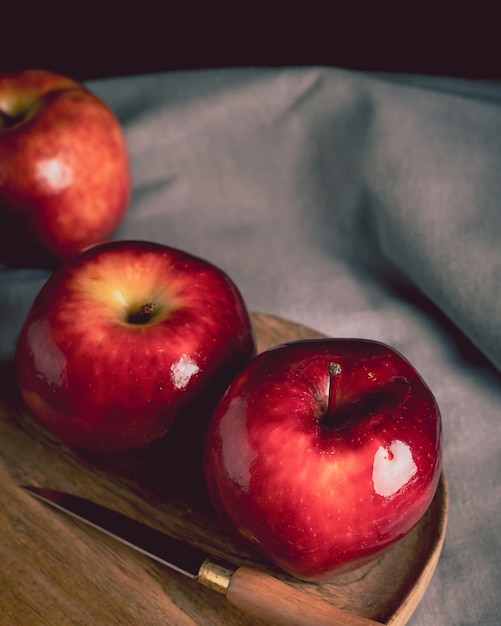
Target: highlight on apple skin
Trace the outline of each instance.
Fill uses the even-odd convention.
[[[327,582],[340,573],[367,563],[404,536],[419,522],[431,503],[438,485],[442,463],[442,429],[440,412],[432,392],[412,365],[400,354],[388,346],[375,341],[359,339],[318,339],[297,341],[282,345],[258,355],[233,381],[217,406],[209,425],[205,445],[204,468],[206,483],[213,505],[223,524],[289,574],[306,581]]]
[[[21,331],[16,350],[17,381],[22,397],[34,416],[51,432],[76,451],[98,460],[141,449],[164,437],[176,420],[191,420],[189,409],[198,398],[213,395],[215,390],[222,394],[232,377],[245,366],[256,351],[250,318],[239,290],[224,271],[207,261],[171,247],[144,241],[112,241],[91,247],[64,264],[53,273],[36,298]]]
[[[30,69],[0,75],[0,236],[2,261],[12,265],[30,264],[34,260],[47,259],[54,264],[73,256],[88,246],[110,238],[124,218],[131,197],[131,175],[127,143],[121,126],[115,114],[108,106],[81,83],[46,69]]]

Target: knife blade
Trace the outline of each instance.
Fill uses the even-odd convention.
[[[236,608],[260,618],[271,624],[286,626],[373,626],[381,623],[337,607],[263,572],[244,566],[238,566],[230,562],[213,556],[201,549],[183,542],[152,527],[88,499],[58,490],[25,485],[21,486],[27,493],[48,505],[73,517],[142,553],[170,569],[196,581],[201,585],[221,594]]]

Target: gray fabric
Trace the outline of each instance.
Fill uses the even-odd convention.
[[[323,68],[184,72],[93,81],[89,86],[113,107],[125,127],[133,164],[134,195],[127,217],[117,236],[153,240],[185,249],[221,265],[239,285],[250,309],[280,315],[335,336],[358,336],[381,340],[402,351],[419,370],[435,394],[442,410],[445,435],[445,465],[450,485],[451,508],[447,539],[437,571],[411,625],[498,624],[498,585],[501,573],[500,487],[501,409],[501,299],[497,288],[501,277],[501,86],[440,78],[374,75]],[[0,272],[0,357],[10,357],[25,311],[47,275],[36,269]]]

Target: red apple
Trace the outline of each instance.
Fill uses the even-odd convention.
[[[217,406],[208,428],[204,464],[207,487],[216,511],[227,525],[279,566],[300,579],[322,582],[368,561],[409,532],[425,513],[435,494],[441,469],[442,433],[440,413],[431,391],[411,364],[391,347],[375,341],[358,339],[321,339],[299,341],[279,346],[257,356],[233,381]]]
[[[196,399],[219,388],[221,395],[231,379],[252,357],[255,347],[250,319],[240,292],[224,271],[208,262],[182,251],[154,243],[137,241],[113,241],[91,247],[64,264],[53,273],[34,301],[19,337],[16,354],[17,378],[24,401],[41,423],[70,447],[96,459],[107,459],[117,454],[140,449],[163,437],[176,420],[190,420],[189,409]]]
[[[0,76],[0,217],[3,260],[13,263],[23,261],[34,247],[50,258],[58,261],[70,257],[89,245],[105,240],[116,230],[126,211],[131,191],[131,179],[127,145],[119,122],[109,107],[81,84],[67,77],[45,70],[25,70]]]

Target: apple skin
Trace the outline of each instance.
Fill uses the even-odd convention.
[[[127,144],[119,122],[108,106],[78,82],[47,70],[34,69],[0,75],[0,219],[2,235],[2,260],[12,265],[47,259],[53,265],[74,255],[90,245],[107,239],[116,231],[124,216],[131,196],[131,175]]]
[[[114,241],[93,246],[65,263],[52,274],[35,299],[19,336],[15,358],[18,386],[26,405],[42,425],[71,448],[89,458],[105,462],[126,453],[143,448],[164,437],[176,420],[191,420],[190,407],[200,396],[205,401],[216,388],[221,396],[230,380],[255,354],[255,344],[251,322],[240,292],[224,271],[208,262],[177,249],[145,241]]]
[[[216,407],[207,431],[204,455],[205,482],[215,510],[224,524],[286,572],[300,579],[321,583],[374,559],[386,548],[407,534],[423,516],[433,499],[439,480],[442,461],[442,427],[439,409],[431,391],[411,364],[401,355],[385,344],[365,339],[320,339],[290,342],[260,354],[234,379]],[[330,363],[339,364],[340,372],[330,375]]]

